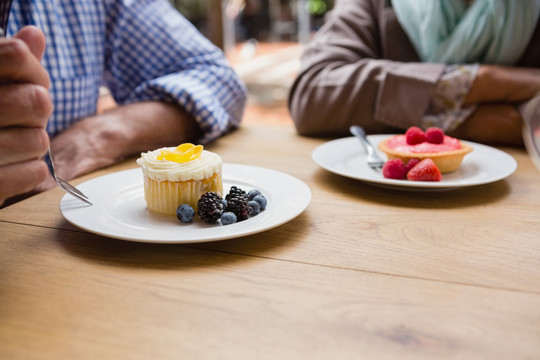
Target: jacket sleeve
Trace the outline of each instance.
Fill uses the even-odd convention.
[[[385,6],[383,1],[369,0],[339,0],[336,4],[325,24],[306,47],[302,56],[302,63],[299,75],[294,82],[289,95],[289,108],[298,133],[303,135],[320,136],[341,135],[347,132],[350,125],[355,124],[361,125],[369,132],[382,132],[397,128],[401,129],[420,124],[435,86],[445,66],[444,64],[429,64],[420,62],[412,49],[416,61],[410,61],[410,42],[403,43],[408,40],[404,35],[393,38],[392,34],[403,34],[392,9]]]

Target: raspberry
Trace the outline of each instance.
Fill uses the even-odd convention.
[[[440,144],[443,143],[444,139],[444,134],[443,130],[437,127],[432,127],[427,129],[425,133],[426,137],[426,140],[430,143],[436,144]]]
[[[407,179],[413,181],[442,181],[442,176],[440,171],[435,164],[432,159],[428,158],[421,161],[409,171],[407,175]]]
[[[402,160],[400,159],[390,159],[384,164],[383,169],[383,175],[385,178],[394,179],[404,179],[406,174],[405,170],[405,166]]]
[[[415,165],[416,165],[420,162],[419,159],[413,158],[411,159],[409,159],[405,167],[405,170],[407,174]]]
[[[223,212],[223,206],[222,199],[217,193],[213,192],[207,192],[201,196],[198,202],[198,208],[197,212],[202,221],[208,223],[212,223],[217,221],[221,216]]]
[[[405,134],[406,138],[407,144],[412,145],[420,144],[421,143],[426,141],[426,135],[423,130],[418,127],[413,126],[408,129]]]

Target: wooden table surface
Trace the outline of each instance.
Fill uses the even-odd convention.
[[[311,160],[311,152],[325,140],[298,137],[291,125],[266,125],[247,123],[239,130],[206,147],[222,155],[224,162],[255,165],[286,172],[305,182],[312,189],[312,202],[300,216],[276,228],[243,238],[199,244],[150,244],[116,240],[88,233],[69,224],[58,211],[62,192],[55,188],[0,211],[0,359],[536,359],[540,358],[540,173],[523,149],[504,149],[518,161],[518,170],[507,179],[485,185],[442,192],[407,192],[381,188],[326,172]],[[118,165],[77,179],[74,184],[111,172],[137,167],[133,158]]]

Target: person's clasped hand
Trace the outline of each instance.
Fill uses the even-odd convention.
[[[0,205],[10,197],[30,191],[47,178],[48,174],[47,167],[42,158],[49,146],[49,138],[45,128],[52,111],[52,103],[48,92],[49,84],[49,76],[39,62],[45,50],[45,37],[40,30],[32,26],[27,26],[19,31],[16,35],[10,38],[0,38]]]

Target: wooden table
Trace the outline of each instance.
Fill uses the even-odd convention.
[[[221,154],[225,162],[257,165],[288,173],[306,182],[312,190],[312,203],[299,217],[277,228],[247,237],[210,243],[174,245],[135,243],[98,236],[73,227],[62,218],[58,205],[63,193],[57,188],[0,211],[0,359],[487,359],[540,359],[540,174],[523,149],[506,149],[518,162],[519,169],[508,178],[491,184],[445,192],[419,193],[384,189],[329,173],[310,160],[313,149],[326,140],[298,137],[291,125],[266,125],[247,123],[240,129],[207,147]],[[110,172],[137,167],[132,158],[122,164],[76,179],[75,184]]]

